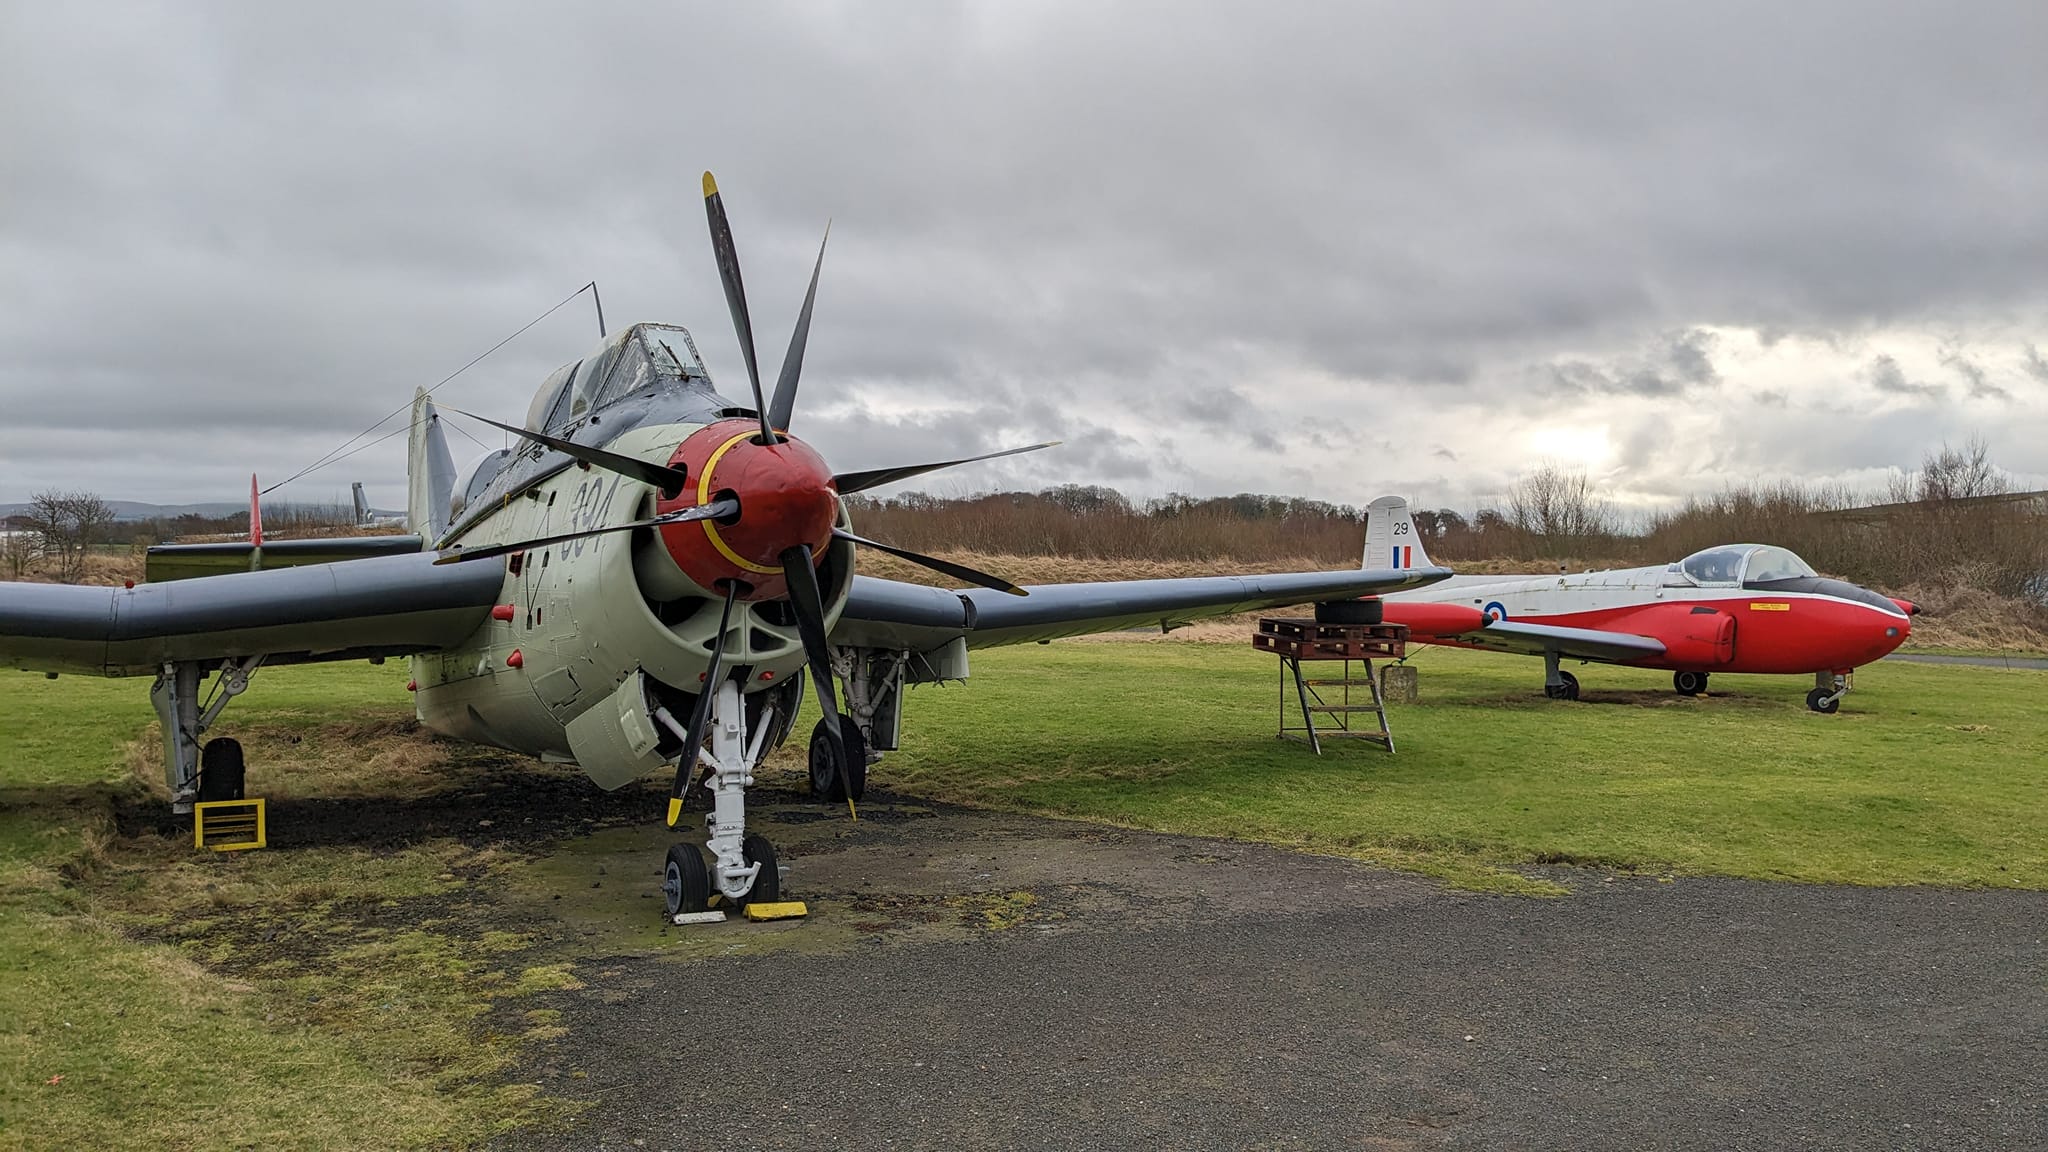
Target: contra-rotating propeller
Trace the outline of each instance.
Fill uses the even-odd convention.
[[[715,180],[705,172],[703,189],[712,245],[752,389],[758,431],[731,419],[705,426],[679,445],[666,465],[487,420],[491,425],[569,455],[580,462],[648,483],[659,491],[658,516],[625,524],[476,549],[446,549],[436,564],[481,559],[600,533],[653,527],[681,568],[698,586],[724,594],[724,607],[672,794],[668,821],[673,826],[708,725],[714,696],[725,671],[723,649],[735,601],[787,598],[804,646],[837,776],[850,778],[833,678],[824,599],[817,575],[818,554],[835,538],[882,551],[956,579],[1022,597],[1026,590],[1002,577],[855,535],[835,525],[839,497],[939,469],[1053,447],[1057,440],[942,462],[832,474],[811,448],[789,435],[824,251],[822,244],[771,401],[763,393],[738,256]]]

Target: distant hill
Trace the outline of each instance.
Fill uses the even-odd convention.
[[[110,500],[106,502],[113,510],[117,521],[128,522],[175,518],[182,515],[194,515],[209,518],[219,518],[239,515],[247,511],[247,502],[221,501],[174,505],[163,505],[123,500]],[[266,501],[263,506],[266,514],[285,514],[298,506],[331,513],[335,506],[325,504],[301,505],[290,503],[274,504]],[[27,514],[33,507],[28,503],[0,503],[0,518]],[[391,516],[399,513],[372,510],[374,515]]]

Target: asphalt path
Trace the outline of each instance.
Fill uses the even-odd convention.
[[[568,1034],[540,1049],[519,1076],[591,1105],[567,1131],[519,1134],[493,1146],[509,1150],[618,1148],[1433,1149],[1441,1148],[2048,1149],[2048,893],[1879,889],[1549,872],[1574,890],[1559,900],[1479,896],[1345,861],[1238,844],[1012,817],[874,805],[857,828],[783,818],[790,889],[815,906],[809,922],[698,929],[689,952],[598,957],[577,966],[588,988],[552,997]]]
[[[2048,658],[1993,655],[1976,656],[1914,653],[1891,653],[1883,659],[1912,663],[1973,666],[2031,670],[2048,670]]]

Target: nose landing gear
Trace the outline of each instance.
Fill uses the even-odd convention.
[[[1682,671],[1674,673],[1673,682],[1675,692],[1686,697],[1703,695],[1707,692],[1708,674],[1704,672],[1692,671]]]
[[[1841,672],[1822,671],[1815,674],[1816,687],[1807,694],[1806,701],[1807,707],[1816,713],[1833,714],[1838,711],[1841,699],[1852,689],[1852,673],[1848,669]]]
[[[726,680],[713,691],[710,748],[683,749],[682,756],[695,756],[709,769],[714,809],[706,816],[711,864],[694,843],[671,845],[665,861],[663,887],[665,907],[669,916],[708,911],[714,899],[721,910],[738,910],[750,902],[773,903],[780,897],[778,860],[772,844],[762,835],[745,831],[745,788],[753,783],[752,769],[762,760],[774,724],[772,717],[762,717],[749,740],[746,710],[737,682]]]

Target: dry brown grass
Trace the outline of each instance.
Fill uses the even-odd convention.
[[[1913,618],[1911,639],[1913,646],[1981,651],[2048,652],[2048,627],[2043,626],[2042,613],[2024,602],[1969,586],[1917,584],[1906,587],[1900,595],[1916,604],[1921,612]]]

